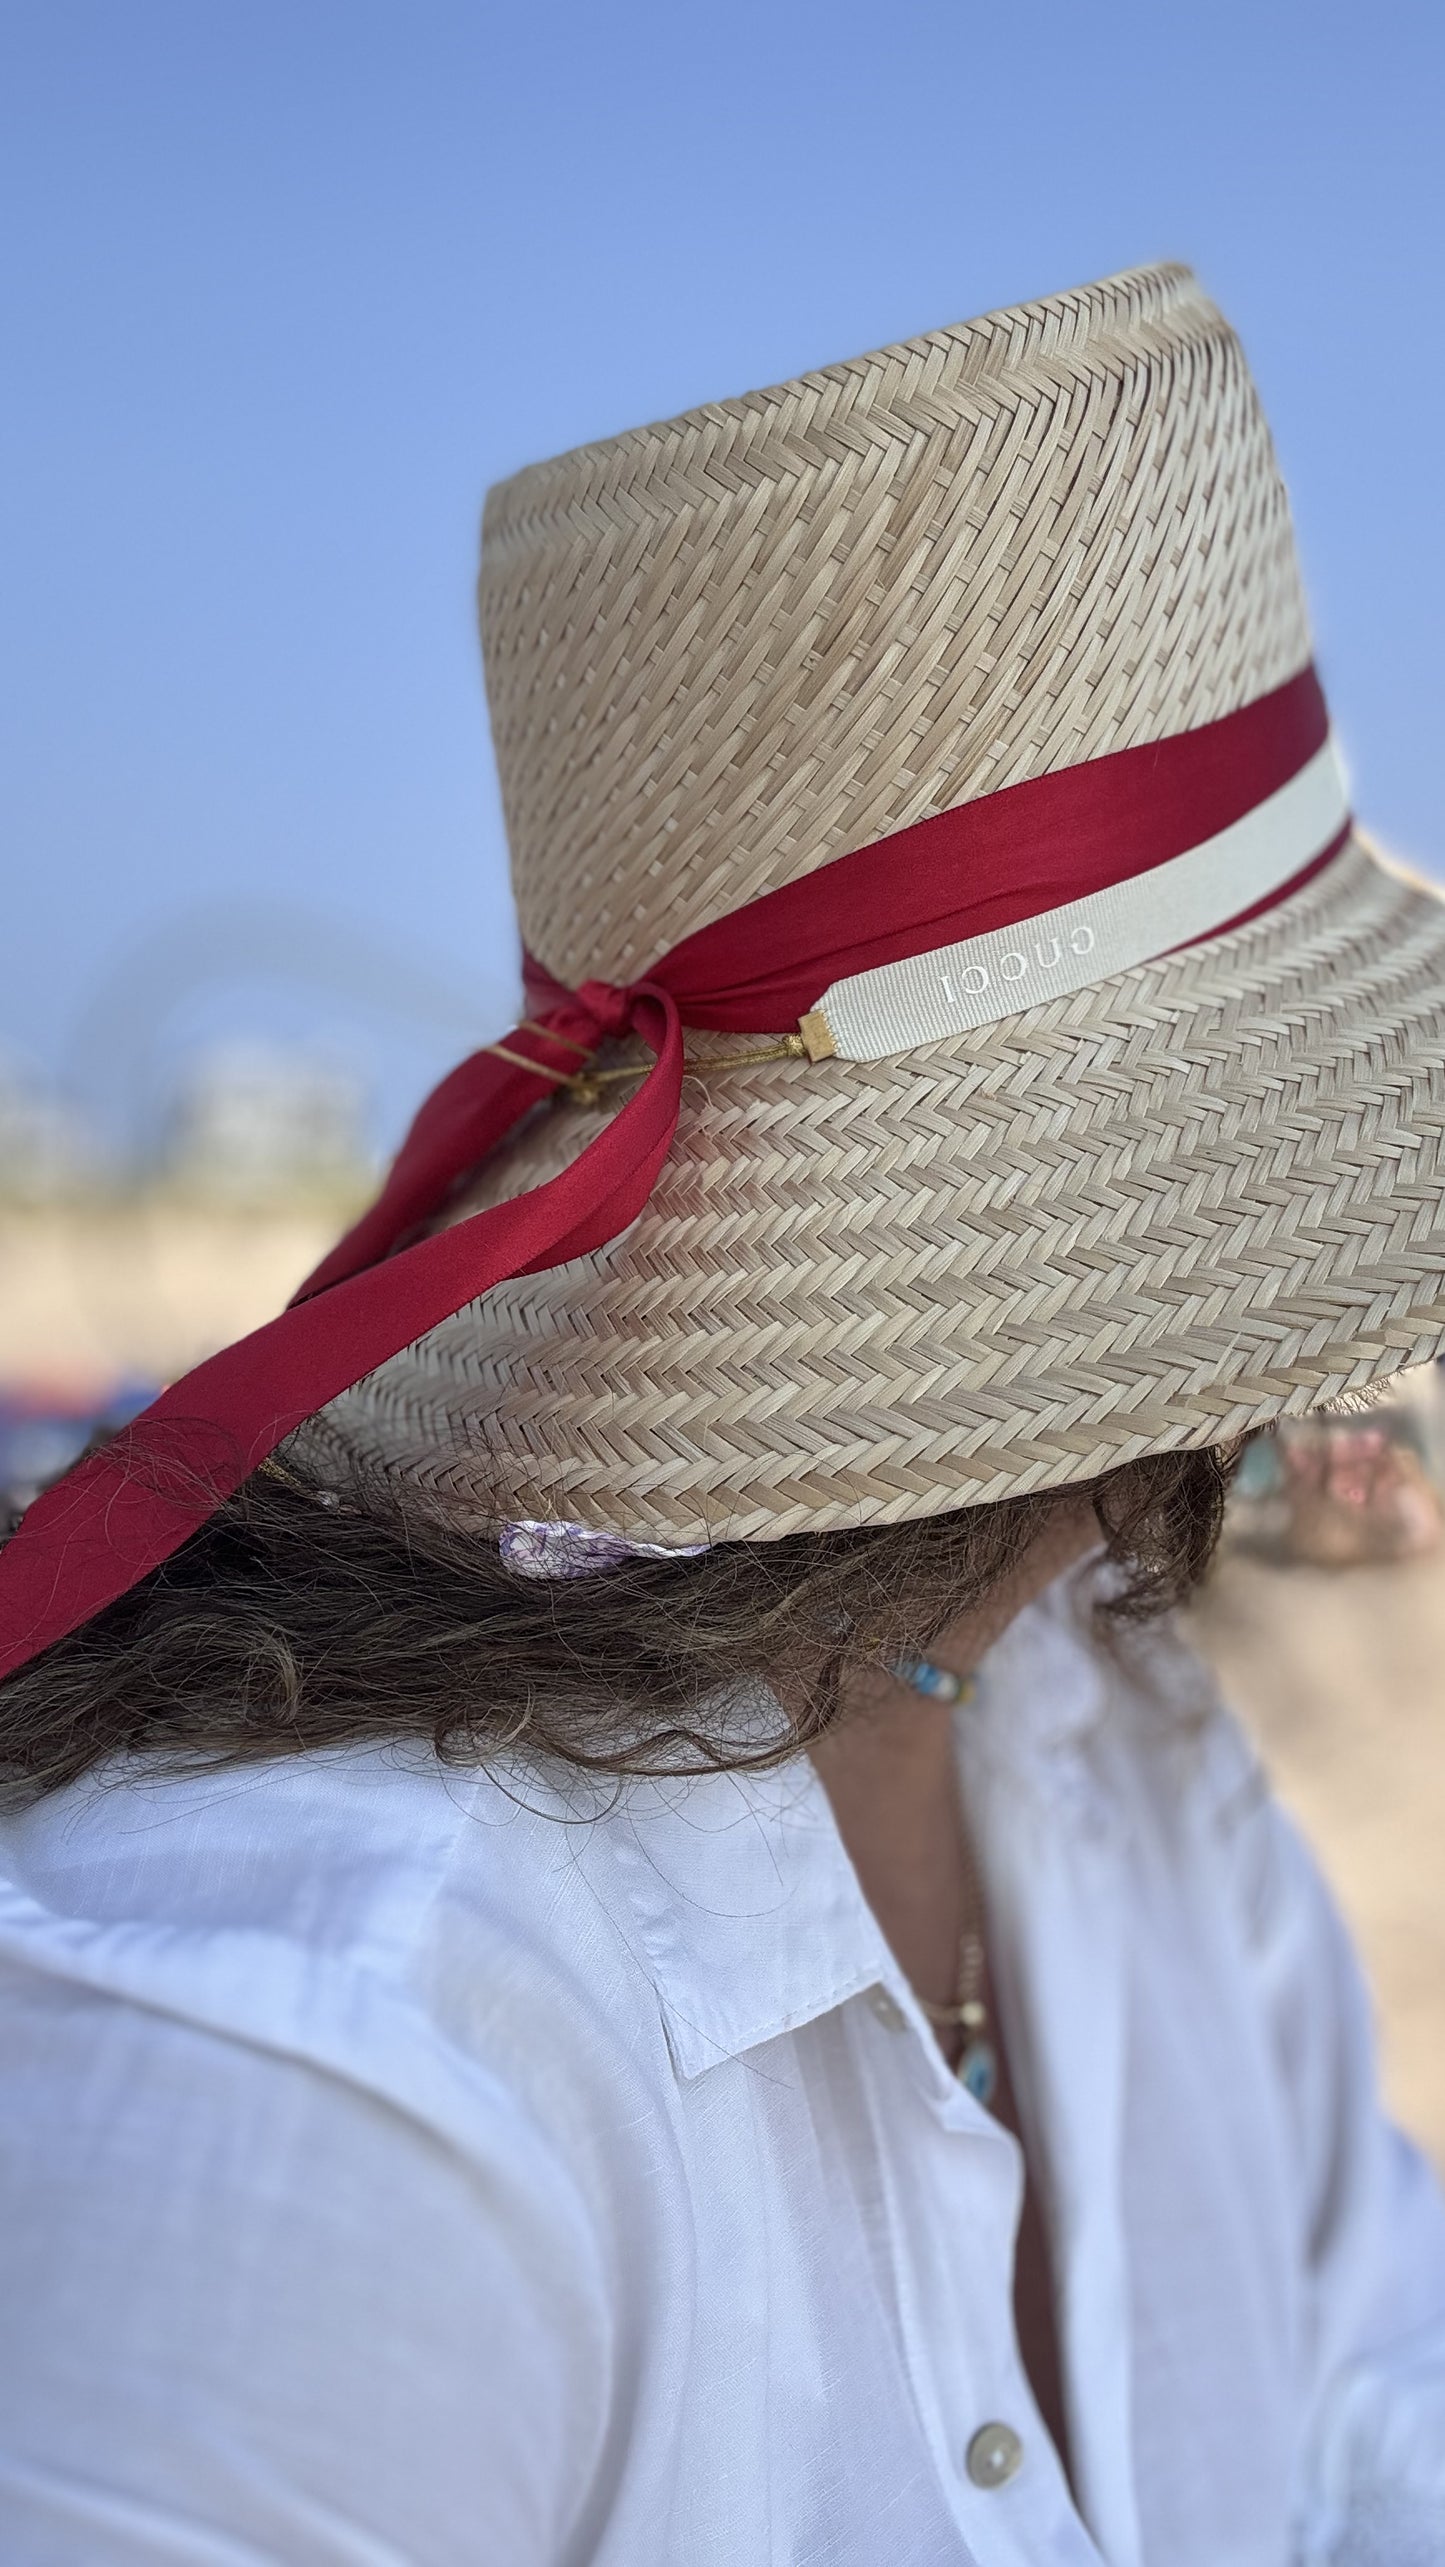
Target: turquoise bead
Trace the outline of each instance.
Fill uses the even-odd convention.
[[[957,2073],[959,2081],[976,2101],[986,2109],[996,2091],[998,2076],[998,2059],[993,2045],[985,2039],[974,2039],[967,2044],[958,2064]]]

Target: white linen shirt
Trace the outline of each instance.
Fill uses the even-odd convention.
[[[1165,1633],[1114,1659],[1087,1641],[1065,1585],[1006,1634],[958,1728],[963,1781],[983,1863],[999,1997],[1053,2241],[1076,2490],[1071,2496],[1020,2366],[1010,2303],[1020,2150],[949,2074],[867,1905],[807,1760],[767,1777],[628,1787],[593,1809],[535,1773],[443,1770],[418,1750],[325,1752],[207,1777],[125,1767],[45,1801],[0,1829],[0,2043],[4,2080],[0,2239],[9,2320],[0,2357],[0,2560],[10,2567],[1087,2567],[1439,2566],[1445,2559],[1445,2214],[1423,2162],[1379,2117],[1366,2006],[1349,1948],[1311,1862],[1193,1660]],[[1023,2463],[1005,2485],[974,2484],[968,2445],[989,2421],[1020,2436]]]

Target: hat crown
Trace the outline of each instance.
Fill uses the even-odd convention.
[[[1282,683],[1309,659],[1309,637],[1285,495],[1239,341],[1185,268],[1160,265],[987,316],[530,466],[488,494],[479,594],[487,683],[520,921],[526,944],[561,981],[636,979],[666,950],[725,913],[856,848],[1003,787],[1216,720]]]

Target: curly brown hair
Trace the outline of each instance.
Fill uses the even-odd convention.
[[[262,1470],[249,1479],[167,1564],[0,1687],[0,1792],[26,1799],[54,1790],[118,1755],[141,1752],[228,1765],[346,1743],[420,1739],[458,1765],[516,1748],[599,1775],[671,1774],[772,1764],[836,1722],[847,1672],[921,1649],[1010,1575],[1060,1504],[1092,1503],[1118,1576],[1100,1610],[1114,1620],[1145,1620],[1182,1601],[1200,1582],[1214,1550],[1239,1446],[1152,1455],[1085,1485],[961,1509],[912,1523],[721,1544],[695,1558],[629,1559],[586,1579],[534,1579],[509,1568],[491,1542],[413,1497],[384,1514]]]

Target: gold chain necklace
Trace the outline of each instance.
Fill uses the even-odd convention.
[[[921,2013],[936,2028],[961,2030],[965,2038],[955,2070],[958,2080],[981,2106],[987,2107],[997,2092],[999,2064],[986,1995],[986,1963],[982,1899],[967,1825],[961,1821],[966,1917],[961,1936],[955,1999],[949,2006],[936,2006],[918,1996]],[[953,1674],[918,1655],[894,1661],[888,1670],[898,1681],[926,1698],[957,1706],[970,1700],[975,1690],[973,1677]]]

